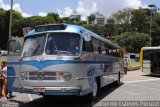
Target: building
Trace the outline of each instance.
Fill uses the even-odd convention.
[[[0,7],[0,11],[3,11],[5,9],[1,8]]]
[[[104,25],[106,23],[106,19],[104,15],[99,13],[100,12],[97,12],[93,15],[95,15],[95,19],[93,24],[97,24]]]
[[[81,20],[81,15],[79,14],[75,11],[68,17],[71,19],[77,19]]]

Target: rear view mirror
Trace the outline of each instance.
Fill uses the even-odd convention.
[[[87,42],[91,41],[91,36],[88,34],[84,34],[84,40]]]
[[[15,55],[19,55],[20,53],[21,46],[18,40],[14,39],[15,40],[9,40],[8,43],[8,54]]]

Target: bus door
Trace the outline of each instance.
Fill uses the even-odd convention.
[[[156,74],[160,74],[160,51],[157,51],[153,53],[151,57],[152,66],[151,67],[151,72]]]
[[[144,72],[150,74],[151,70],[151,53],[144,50],[142,64],[142,72]]]
[[[21,87],[20,83],[21,85],[20,70],[19,72],[20,67],[20,63],[19,60],[21,45],[19,41],[17,40],[9,40],[8,43],[8,51],[7,62],[8,60],[7,69],[8,85],[8,91],[13,91],[11,92],[15,91],[19,91],[20,86]]]

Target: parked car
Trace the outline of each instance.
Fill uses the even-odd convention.
[[[7,56],[8,52],[9,51],[3,50],[0,51],[1,56]]]

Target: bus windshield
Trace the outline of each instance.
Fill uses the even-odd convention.
[[[46,46],[45,51],[46,54],[49,55],[68,55],[75,56],[79,55],[80,51],[80,35],[72,33],[55,33],[53,34],[49,34],[48,37]]]
[[[27,38],[25,41],[24,46],[22,52],[22,56],[25,57],[33,56],[42,55],[44,50],[45,43],[46,39],[46,35],[42,34],[43,35],[37,35],[33,37]]]

